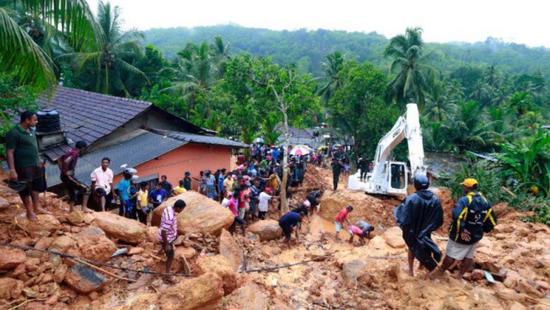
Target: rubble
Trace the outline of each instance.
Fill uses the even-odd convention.
[[[0,270],[8,270],[13,269],[19,265],[26,261],[26,257],[25,252],[19,249],[11,248],[2,246],[0,249]]]
[[[77,234],[77,242],[79,249],[82,254],[82,257],[94,262],[98,262],[102,263],[108,261],[117,248],[115,243],[104,235],[91,235],[89,230],[87,230]]]
[[[158,305],[160,309],[167,310],[174,310],[178,309],[185,310],[203,309],[207,310],[212,309],[218,309],[224,292],[222,280],[216,273],[206,273],[198,277],[190,279],[186,279],[181,281],[175,285],[164,290],[157,296],[158,302],[153,303]]]
[[[494,231],[486,235],[479,244],[475,258],[475,269],[469,274],[469,281],[454,279],[449,272],[439,281],[424,280],[425,270],[415,269],[415,278],[407,274],[407,251],[399,228],[395,225],[391,210],[399,201],[340,189],[336,193],[326,188],[330,181],[330,171],[308,166],[303,188],[290,188],[293,193],[292,201],[299,202],[310,191],[320,186],[324,190],[319,213],[312,216],[302,226],[299,238],[289,248],[279,239],[281,235],[277,220],[258,221],[249,225],[246,236],[231,235],[225,229],[233,221],[216,202],[196,193],[184,194],[183,198],[188,204],[184,218],[178,220],[181,231],[175,243],[175,257],[173,271],[181,272],[184,257],[191,272],[189,277],[175,276],[175,284],[164,282],[160,274],[164,272],[164,255],[159,252],[158,227],[148,227],[110,212],[93,213],[67,212],[67,204],[49,193],[41,200],[52,215],[39,215],[39,223],[29,223],[14,204],[20,203],[16,194],[0,188],[0,194],[11,206],[0,209],[0,218],[9,225],[0,226],[0,241],[6,244],[30,247],[24,250],[0,247],[0,308],[9,308],[26,299],[30,300],[22,309],[275,309],[470,309],[545,309],[548,305],[550,269],[550,230],[547,226],[520,221],[526,215],[504,204],[493,205],[500,220]],[[363,245],[346,243],[347,232],[334,236],[333,216],[348,204],[355,206],[349,220],[364,219],[375,226],[374,237]],[[439,193],[445,213],[445,226],[431,236],[444,252],[447,238],[447,227],[453,202],[449,191],[444,189]],[[126,282],[81,264],[72,259],[46,253],[40,250],[52,250],[75,255],[96,264],[108,272],[137,282]],[[128,249],[127,254],[115,257],[110,256],[117,248]],[[490,284],[485,279],[485,271],[492,273],[497,283]],[[160,273],[152,274],[137,272],[143,269]],[[269,215],[274,218],[279,216],[276,211]]]
[[[106,284],[106,278],[92,269],[84,265],[80,264],[75,264],[66,273],[63,281],[70,287],[76,291],[80,293],[86,294],[100,289]]]
[[[229,294],[236,289],[237,285],[237,275],[233,268],[231,262],[221,255],[217,255],[213,256],[202,256],[198,258],[196,262],[198,269],[199,274],[203,274],[205,273],[212,272],[218,275],[222,279],[224,292],[225,295]]]
[[[394,248],[404,248],[406,245],[403,239],[402,235],[402,231],[399,227],[395,226],[394,227],[388,228],[382,235],[387,244]]]
[[[22,293],[22,292],[24,285],[22,281],[7,277],[0,277],[0,299],[10,300],[13,299],[18,298]]]
[[[21,214],[14,218],[14,224],[33,237],[45,237],[49,236],[59,228],[60,224],[59,220],[53,215],[47,214],[37,214],[37,221],[29,221],[26,217],[25,213],[21,213]]]
[[[227,309],[232,309],[237,310],[241,309],[254,310],[265,310],[269,309],[268,306],[269,297],[265,292],[266,290],[254,283],[250,283],[243,286],[236,290],[227,297],[227,301],[228,305]]]
[[[243,262],[243,250],[237,243],[231,234],[227,230],[223,230],[220,236],[219,245],[219,251],[220,255],[224,256],[231,264],[234,270],[237,271]]]

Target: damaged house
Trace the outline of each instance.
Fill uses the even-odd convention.
[[[230,168],[233,150],[246,147],[246,144],[215,136],[215,132],[195,125],[155,106],[149,102],[112,96],[59,86],[53,95],[39,98],[38,103],[40,108],[38,132],[39,146],[42,154],[49,162],[46,169],[48,188],[54,187],[60,184],[59,171],[55,161],[71,148],[69,146],[80,140],[85,141],[88,146],[84,154],[80,157],[75,174],[80,181],[90,184],[90,173],[99,166],[102,158],[107,157],[111,159],[111,168],[115,175],[115,184],[120,178],[123,164],[137,169],[141,181],[154,181],[164,174],[174,186],[182,179],[185,171],[190,171],[193,177],[198,177],[200,171],[208,169]]]

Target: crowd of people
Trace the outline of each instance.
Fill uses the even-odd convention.
[[[87,146],[84,141],[78,141],[72,149],[58,159],[60,177],[68,192],[72,212],[75,204],[82,202],[82,209],[89,213],[88,201],[91,196],[101,211],[107,211],[109,204],[116,201],[121,215],[150,225],[150,213],[170,197],[193,190],[193,181],[197,182],[196,190],[210,199],[219,201],[223,207],[228,208],[235,218],[230,230],[233,234],[239,229],[244,234],[246,225],[252,221],[267,219],[271,204],[280,210],[280,204],[269,203],[280,196],[284,170],[289,172],[287,186],[301,186],[308,164],[325,165],[325,158],[330,159],[333,175],[333,190],[337,191],[340,174],[349,170],[349,157],[341,146],[318,152],[292,154],[292,149],[258,144],[253,145],[248,159],[241,154],[238,158],[238,167],[231,171],[223,169],[201,171],[197,179],[187,172],[174,188],[163,174],[151,190],[147,182],[138,182],[137,170],[127,167],[123,170],[122,179],[114,186],[113,172],[109,167],[112,161],[107,157],[103,158],[99,166],[90,173],[91,187],[77,179],[75,173],[79,156]],[[445,258],[441,261],[442,254],[430,235],[443,224],[443,212],[439,199],[429,188],[430,182],[425,174],[417,174],[413,180],[416,192],[405,199],[402,204],[394,209],[394,216],[403,233],[403,238],[408,247],[409,273],[414,275],[413,267],[415,259],[430,272],[426,276],[432,278],[440,276],[458,261],[462,263],[457,276],[461,277],[471,268],[477,244],[486,232],[490,232],[496,224],[496,216],[486,198],[478,191],[478,180],[468,178],[462,183],[465,195],[458,200],[453,210]],[[39,193],[46,190],[44,162],[40,160],[35,129],[37,118],[35,113],[27,111],[20,114],[20,122],[6,135],[6,155],[9,168],[9,186],[18,192],[23,202],[28,220],[35,221],[37,213],[50,213],[40,206]],[[292,234],[298,235],[302,221],[318,208],[322,190],[314,190],[298,205],[292,206],[291,211],[279,215],[279,225],[289,246]],[[166,273],[169,272],[174,253],[172,244],[177,235],[176,215],[186,207],[186,202],[180,199],[163,210],[158,238],[167,257]],[[349,243],[357,236],[362,245],[375,228],[364,219],[352,224],[348,218],[354,206],[347,206],[335,216],[335,231],[337,240],[342,227],[350,233]],[[367,161],[360,159],[358,165],[363,180],[363,171],[372,169]],[[282,169],[284,152],[289,152],[288,169]],[[290,191],[286,191],[289,199]]]

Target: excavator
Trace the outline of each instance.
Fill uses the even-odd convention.
[[[418,107],[415,103],[410,103],[406,105],[406,115],[400,116],[390,131],[379,140],[375,154],[372,171],[368,172],[365,180],[361,180],[359,171],[355,174],[349,177],[348,184],[348,189],[365,191],[370,194],[375,194],[395,196],[407,195],[409,176],[419,173],[426,173],[427,168],[424,164],[424,154]],[[392,152],[405,138],[407,138],[410,168],[405,162],[393,161],[390,156]]]

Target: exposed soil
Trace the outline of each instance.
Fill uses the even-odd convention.
[[[10,308],[21,304],[20,309],[293,309],[550,309],[550,228],[544,225],[521,222],[526,213],[518,212],[504,204],[494,206],[499,219],[496,229],[481,240],[475,259],[477,268],[471,274],[472,281],[457,280],[449,274],[436,281],[424,280],[425,271],[417,269],[415,278],[406,273],[406,248],[390,211],[401,201],[347,191],[343,183],[337,192],[330,191],[331,177],[329,170],[310,167],[301,189],[293,189],[291,204],[297,205],[313,189],[324,189],[320,211],[302,225],[300,236],[288,249],[281,240],[261,241],[251,232],[231,237],[222,233],[223,246],[218,247],[220,236],[197,232],[189,233],[177,239],[175,271],[184,271],[183,255],[191,267],[191,277],[176,276],[176,284],[166,283],[160,276],[112,268],[108,266],[163,272],[163,256],[158,254],[154,228],[148,228],[144,241],[131,245],[111,237],[83,237],[95,232],[94,219],[84,214],[68,215],[68,204],[50,194],[44,198],[44,205],[60,223],[44,218],[40,229],[31,227],[22,218],[19,198],[8,188],[0,186],[0,196],[8,201],[9,206],[0,209],[0,244],[12,244],[34,248],[15,252],[13,248],[0,247],[0,308]],[[109,280],[100,289],[80,294],[61,273],[75,264],[72,260],[35,250],[53,248],[61,252],[87,258],[111,273],[133,281],[122,280],[103,274]],[[347,243],[348,233],[342,232],[338,238],[334,235],[333,217],[340,209],[349,204],[354,205],[351,220],[364,219],[375,226],[374,237],[364,245]],[[453,202],[447,190],[438,189],[445,212],[445,225],[433,237],[441,249],[445,249],[448,223]],[[112,248],[109,242],[113,242],[114,248],[128,247],[129,252],[114,258],[108,258]],[[485,279],[482,269],[495,275],[496,283],[492,284]],[[279,213],[274,209],[268,217],[278,219]],[[278,265],[296,264],[292,267],[276,269]],[[245,272],[265,268],[261,271]]]

